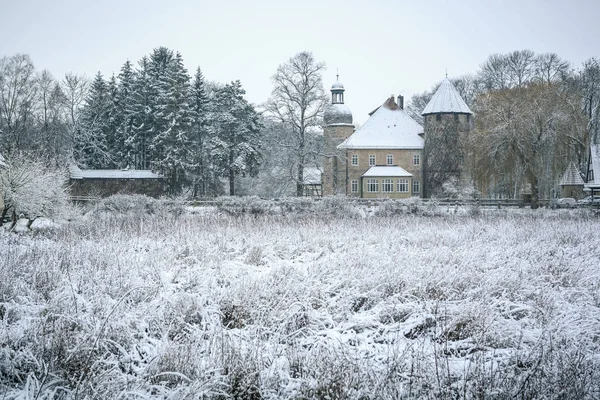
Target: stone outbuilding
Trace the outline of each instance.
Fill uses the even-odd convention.
[[[99,170],[81,169],[74,165],[70,165],[69,168],[71,197],[107,197],[116,194],[141,194],[153,197],[158,197],[164,194],[164,184],[162,176],[150,170],[135,170],[125,169],[121,170],[103,169]]]

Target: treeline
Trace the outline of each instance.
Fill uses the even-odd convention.
[[[577,69],[554,53],[538,54],[528,50],[491,55],[475,73],[451,79],[456,88],[474,113],[474,124],[471,135],[462,142],[464,168],[473,186],[489,197],[519,198],[525,193],[530,193],[534,200],[538,197],[550,198],[557,194],[559,180],[570,162],[574,162],[581,170],[585,169],[590,143],[598,143],[600,136],[600,58],[591,58]],[[429,91],[413,96],[407,110],[417,121],[422,121],[421,112],[439,84]]]
[[[224,177],[229,180],[230,194],[235,193],[234,178],[239,175],[256,175],[261,159],[259,151],[261,126],[258,112],[244,97],[245,92],[239,81],[223,84],[206,83],[199,67],[192,78],[185,68],[180,54],[163,47],[141,59],[136,68],[127,60],[117,75],[106,80],[99,72],[90,83],[84,77],[68,74],[63,81],[56,81],[48,71],[35,72],[31,59],[26,54],[0,59],[0,127],[2,134],[0,152],[6,156],[25,151],[58,165],[75,162],[83,168],[112,168],[155,169],[164,175],[168,194],[180,194],[186,189],[191,196],[213,196],[222,194],[223,186],[220,179]]]

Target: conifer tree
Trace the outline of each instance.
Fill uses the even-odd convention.
[[[107,139],[109,127],[110,109],[110,102],[107,85],[99,71],[91,85],[82,113],[81,128],[77,130],[75,135],[74,152],[75,158],[78,163],[87,168],[104,168],[111,164],[112,160],[109,151],[108,153]]]
[[[215,96],[215,107],[213,113],[213,124],[214,136],[212,140],[212,158],[216,168],[229,179],[229,194],[233,196],[235,192],[235,175],[245,175],[256,176],[261,161],[260,148],[260,129],[259,116],[252,105],[247,102],[243,96],[245,92],[239,80],[228,84],[216,91]]]

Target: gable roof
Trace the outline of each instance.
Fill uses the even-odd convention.
[[[413,175],[402,168],[398,166],[373,166],[362,175],[364,177],[412,177]]]
[[[337,147],[340,149],[423,149],[423,138],[419,135],[423,133],[423,127],[408,115],[403,109],[399,108],[393,96],[385,101],[383,105],[378,108],[364,124],[342,143]]]
[[[559,184],[561,186],[575,186],[579,185],[583,186],[584,182],[578,169],[572,161],[565,171],[561,180]]]
[[[590,157],[588,161],[587,169],[586,174],[586,178],[587,182],[585,184],[586,187],[590,186],[594,186],[595,188],[600,187],[600,144],[591,144],[590,149]]]
[[[440,85],[431,99],[425,108],[422,112],[423,115],[438,113],[454,113],[473,114],[449,79],[447,77]]]
[[[74,165],[69,165],[68,170],[69,168],[70,179],[145,179],[158,179],[163,177],[150,170],[121,170],[111,169],[83,170]]]

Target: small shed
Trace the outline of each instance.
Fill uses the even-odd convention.
[[[304,167],[303,192],[304,197],[322,197],[322,172],[319,168],[315,167]]]
[[[138,170],[124,169],[120,170],[110,169],[81,169],[74,165],[70,165],[69,168],[71,195],[75,197],[107,197],[116,194],[141,194],[153,197],[160,197],[164,192],[163,177],[160,175],[150,170]]]
[[[561,197],[568,197],[578,199],[582,198],[584,193],[583,191],[584,185],[583,179],[579,170],[573,162],[571,162],[565,171],[561,180],[559,184],[561,187]]]

